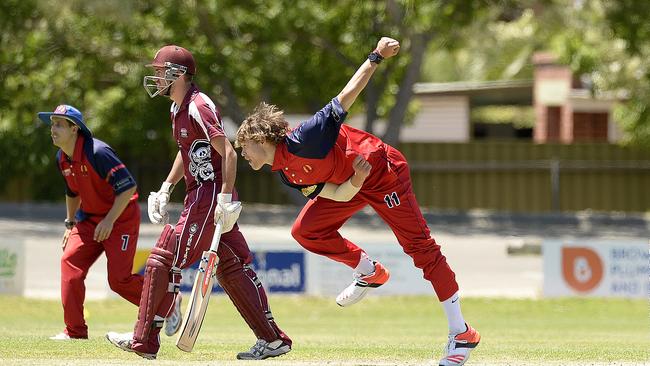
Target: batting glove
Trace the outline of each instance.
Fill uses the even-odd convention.
[[[173,184],[165,181],[163,182],[159,191],[157,192],[150,192],[148,199],[148,214],[149,218],[152,223],[166,225],[169,221],[169,214],[166,209],[170,199],[170,195],[173,189]]]
[[[220,221],[222,222],[222,228],[221,233],[225,233],[231,231],[238,218],[240,214],[242,209],[242,205],[240,201],[232,201],[232,194],[219,193],[217,199],[217,207],[215,211],[215,216],[214,218],[215,224]]]

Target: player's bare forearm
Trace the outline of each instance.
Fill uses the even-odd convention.
[[[131,198],[135,192],[138,187],[135,186],[117,195],[116,196],[113,205],[107,214],[104,219],[109,221],[113,223],[117,220],[124,210],[128,204]]]
[[[356,72],[337,97],[344,110],[348,111],[351,106],[361,92],[367,85],[372,75],[378,66],[379,64],[366,60]],[[396,55],[399,51],[400,46],[397,40],[387,37],[382,37],[377,44],[374,53],[378,53],[383,59],[387,59]]]
[[[80,206],[81,200],[79,196],[73,197],[71,197],[66,195],[66,219],[71,220],[73,220],[75,216],[76,211],[78,210]]]
[[[221,161],[222,181],[221,193],[232,193],[236,179],[237,167],[237,154],[229,140],[224,136],[220,136],[213,138],[210,142],[214,149],[221,155],[222,159]]]
[[[354,174],[345,182],[339,185],[331,183],[326,183],[319,194],[319,196],[340,202],[348,202],[358,193],[369,174],[372,168],[371,164],[361,155],[357,155],[352,164]]]
[[[367,60],[366,60],[356,72],[337,97],[341,105],[345,111],[348,111],[363,89],[365,88],[378,65]]]
[[[356,187],[361,187],[363,184],[366,178],[357,174],[354,174],[350,179],[351,184]]]
[[[226,156],[222,160],[222,171],[227,172],[221,176],[223,180],[221,191],[223,193],[232,193],[234,186],[236,178],[237,170],[237,154],[231,145],[229,141],[227,145],[231,147],[227,151]]]
[[[182,156],[180,150],[176,156],[171,169],[165,181],[166,181],[175,185],[180,181],[184,174]]]

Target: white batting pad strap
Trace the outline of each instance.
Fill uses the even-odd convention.
[[[174,283],[169,283],[168,286],[168,292],[174,293],[178,293],[180,289],[180,284]]]
[[[164,318],[160,316],[156,315],[154,318],[153,323],[153,327],[158,328],[162,328],[164,323]]]

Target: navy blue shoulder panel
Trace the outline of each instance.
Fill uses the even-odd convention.
[[[120,161],[115,152],[109,145],[100,140],[94,138],[85,141],[84,146],[84,152],[91,164],[93,168],[102,179],[107,180],[117,195],[137,185],[135,180],[124,164]]]
[[[340,127],[347,115],[337,98],[335,98],[318,112],[309,120],[302,123],[295,129],[288,134],[286,140],[288,151],[292,154],[300,157],[314,159],[322,159],[327,155],[334,145],[339,133]]]

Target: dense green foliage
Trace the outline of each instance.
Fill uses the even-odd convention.
[[[295,113],[311,113],[337,94],[382,34],[402,40],[401,55],[381,67],[353,111],[366,113],[366,129],[374,132],[376,119],[385,118],[389,124],[383,136],[388,142],[398,142],[400,126],[413,115],[412,86],[416,81],[487,80],[531,77],[530,57],[536,50],[549,49],[557,53],[578,72],[590,75],[596,90],[625,90],[630,99],[617,113],[636,143],[644,144],[650,141],[650,111],[646,105],[650,92],[648,26],[641,14],[648,14],[646,2],[630,1],[508,0],[499,2],[454,0],[408,0],[320,2],[311,0],[194,1],[8,0],[0,3],[0,142],[3,153],[0,163],[2,198],[14,200],[59,198],[61,187],[53,163],[54,150],[45,127],[36,122],[35,113],[66,102],[80,108],[97,136],[109,142],[128,165],[141,174],[166,170],[176,149],[169,133],[168,101],[163,98],[150,99],[141,87],[146,64],[163,44],[176,43],[192,50],[198,62],[197,83],[220,105],[223,114],[238,124],[260,100],[269,101]]]

